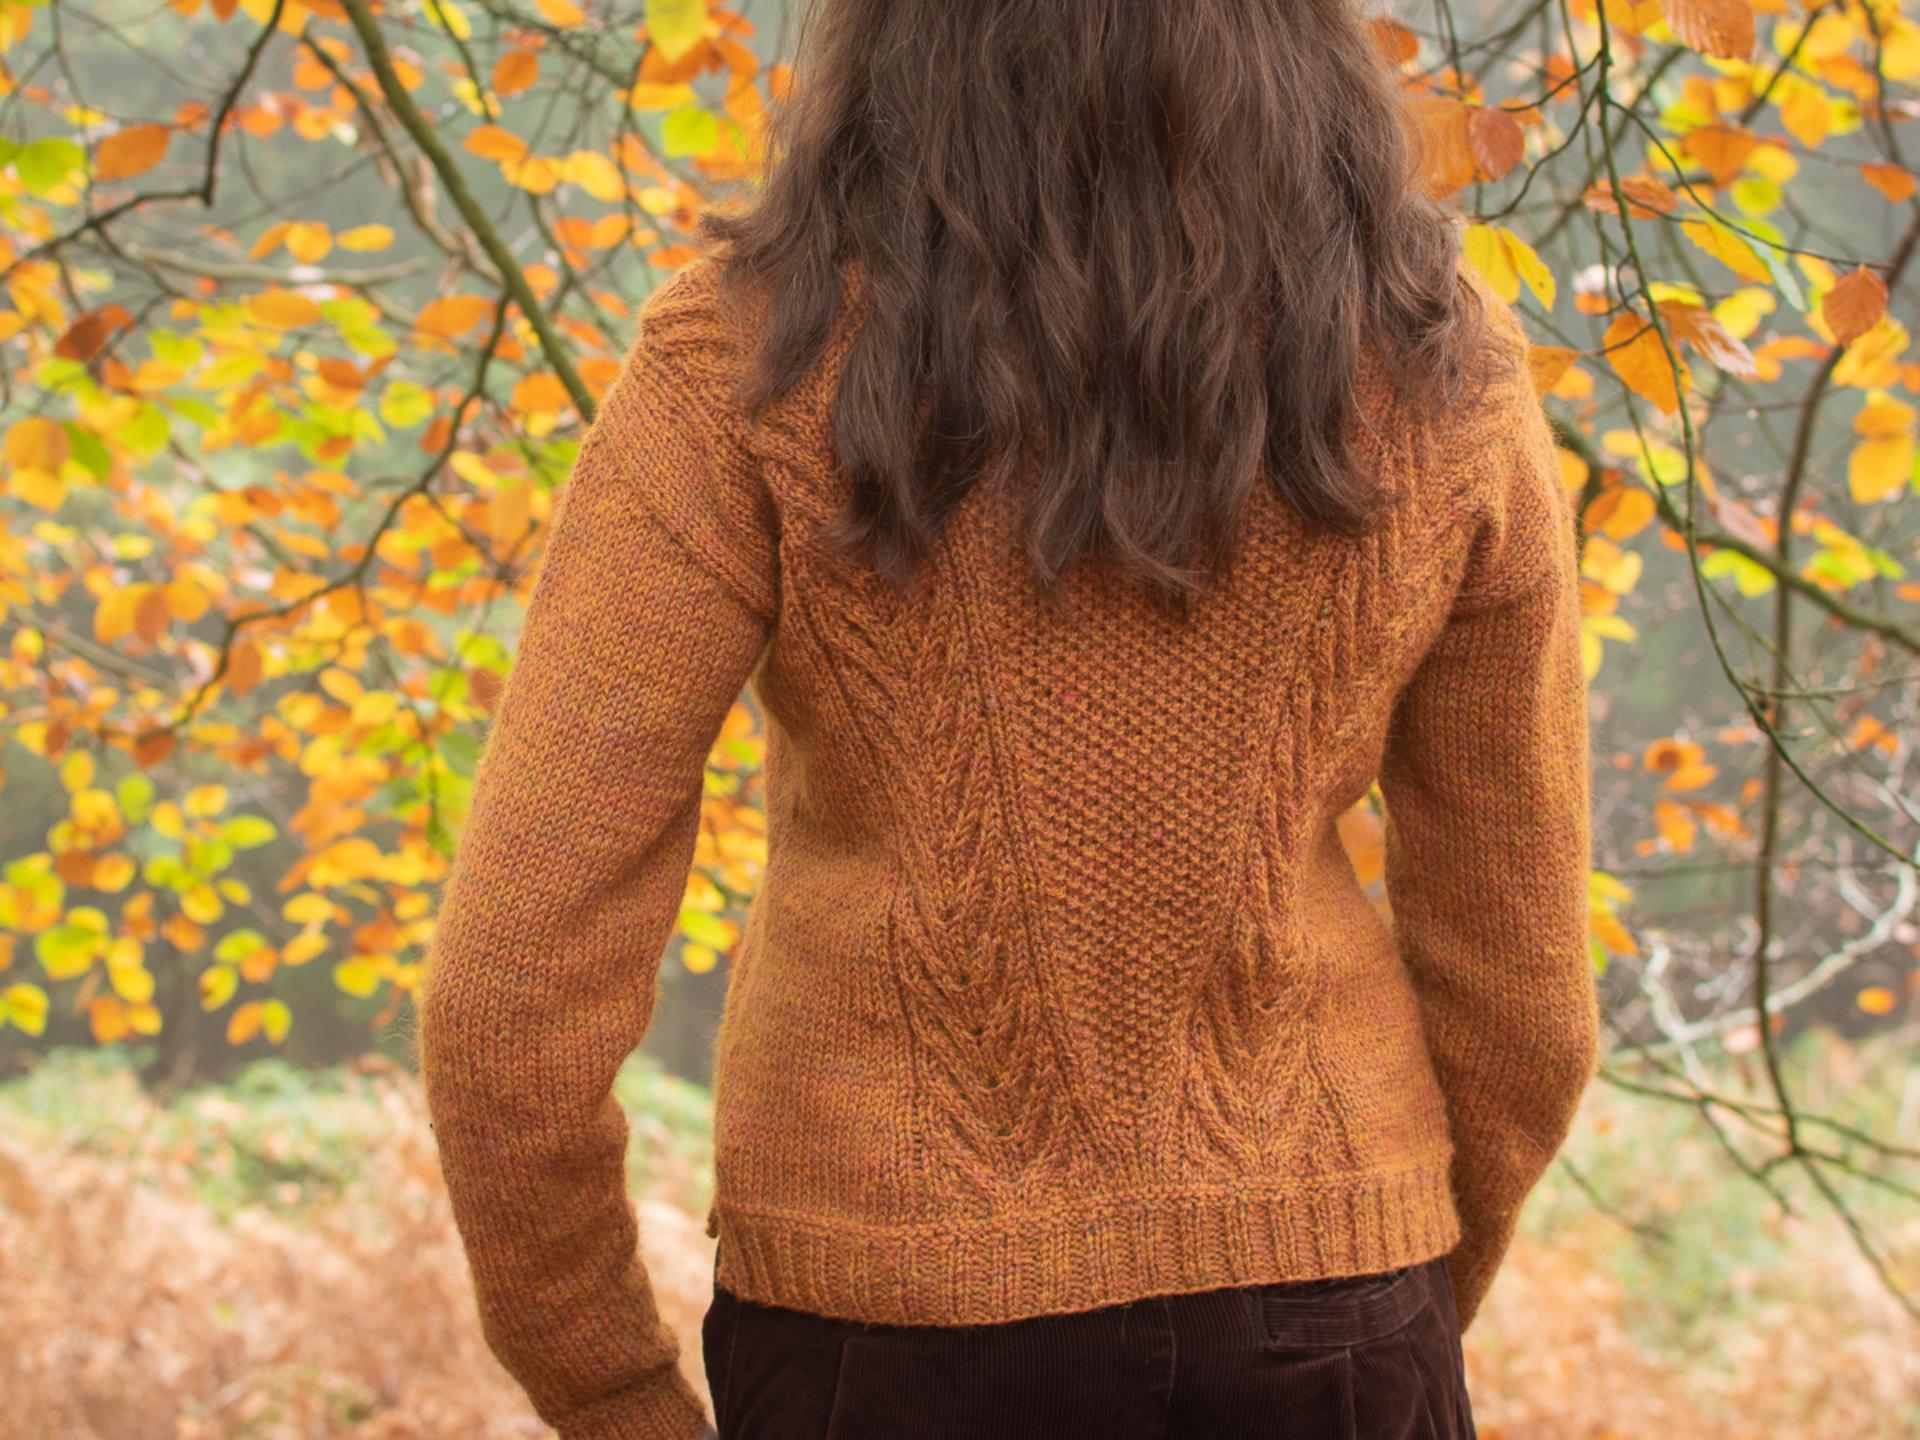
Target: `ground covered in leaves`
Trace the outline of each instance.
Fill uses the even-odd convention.
[[[110,1056],[64,1052],[0,1091],[0,1440],[443,1440],[533,1440],[547,1433],[488,1355],[478,1331],[417,1088],[405,1071],[378,1061],[314,1075],[264,1063],[231,1084],[154,1102]],[[1692,1109],[1600,1085],[1592,1093],[1572,1145],[1527,1212],[1525,1232],[1468,1342],[1475,1407],[1486,1440],[1732,1437],[1861,1440],[1920,1435],[1920,1327],[1890,1295],[1835,1216],[1781,1171],[1777,1197],[1743,1175]],[[645,1245],[666,1314],[681,1330],[689,1374],[700,1376],[698,1325],[710,1290],[712,1243],[700,1231],[711,1176],[705,1092],[636,1062],[624,1079]],[[1868,1097],[1877,1134],[1912,1125],[1920,1083],[1893,1046],[1869,1055],[1825,1039],[1798,1057],[1815,1101]],[[1852,1194],[1894,1277],[1920,1291],[1920,1209],[1885,1185],[1861,1181]],[[1731,1072],[1715,1080],[1736,1092],[1746,1077]]]

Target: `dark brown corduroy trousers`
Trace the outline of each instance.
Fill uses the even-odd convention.
[[[985,1325],[950,1327],[876,1325],[826,1318],[743,1300],[718,1287],[703,1324],[704,1356],[721,1440],[1387,1440],[1470,1440],[1474,1435],[1452,1288],[1442,1258],[1382,1275],[1189,1292],[1089,1310]]]

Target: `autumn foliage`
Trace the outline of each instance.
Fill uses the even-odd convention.
[[[376,1028],[404,1015],[552,502],[650,287],[687,258],[694,218],[754,178],[786,76],[783,36],[710,0],[192,0],[67,15],[58,0],[0,0],[0,478],[0,780],[8,787],[0,888],[0,1027],[10,1038],[178,1046],[184,1033],[272,1047],[298,1030],[312,966]],[[1702,1046],[1770,1055],[1795,1013],[1886,1025],[1915,1003],[1915,674],[1920,655],[1919,365],[1911,337],[1920,27],[1894,0],[1525,0],[1375,18],[1381,53],[1403,79],[1427,185],[1461,211],[1465,257],[1523,311],[1580,517],[1599,798],[1592,946],[1635,1083],[1763,1135],[1783,1162],[1844,1179],[1892,1162],[1887,1143],[1810,1126],[1777,1068],[1770,1105],[1717,1116],[1690,1066]],[[757,720],[743,703],[717,747],[678,957],[705,970],[727,954],[763,861]],[[1342,824],[1359,873],[1378,877],[1379,813],[1369,801]]]

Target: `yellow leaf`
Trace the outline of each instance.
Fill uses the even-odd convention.
[[[239,978],[235,970],[225,965],[217,965],[205,971],[199,976],[198,985],[201,1007],[205,1011],[217,1010],[229,1002],[237,991]]]
[[[1850,493],[1857,503],[1872,504],[1892,498],[1902,490],[1907,480],[1914,456],[1915,440],[1911,433],[1865,440],[1855,447],[1849,459],[1848,480]]]
[[[93,786],[96,774],[96,766],[92,752],[84,750],[73,750],[60,766],[60,777],[63,785],[70,794],[77,795]]]
[[[629,102],[633,109],[645,112],[670,110],[684,105],[697,103],[698,97],[693,87],[683,82],[671,83],[642,81],[635,84],[629,93]]]
[[[0,1027],[10,1023],[29,1035],[37,1037],[43,1033],[49,1008],[48,998],[43,990],[33,984],[17,983],[0,992]]]
[[[563,164],[561,173],[565,181],[579,186],[595,199],[608,203],[619,202],[626,195],[626,182],[620,171],[606,155],[599,152],[582,150],[571,153]]]
[[[382,978],[380,967],[371,960],[364,958],[354,958],[342,962],[334,967],[333,978],[338,988],[350,995],[363,999],[372,996],[378,988]]]
[[[285,239],[286,249],[302,264],[318,264],[331,251],[334,241],[329,227],[320,222],[302,221],[290,225]]]
[[[1556,283],[1552,271],[1531,247],[1516,234],[1503,228],[1501,234],[1514,268],[1544,309],[1551,310],[1555,303]]]
[[[259,323],[273,328],[292,329],[319,323],[323,317],[318,304],[298,291],[275,289],[249,296],[246,302],[247,311]]]
[[[17,422],[8,428],[5,444],[5,458],[12,466],[57,472],[66,461],[70,447],[66,430],[59,422],[42,417],[30,417]]]
[[[430,18],[454,38],[463,41],[471,38],[472,32],[471,24],[464,12],[450,0],[425,0],[425,8]]]
[[[1828,95],[1815,84],[1798,76],[1790,75],[1781,83],[1777,97],[1781,122],[1791,135],[1808,149],[1817,148],[1829,135],[1832,123],[1832,107]]]
[[[536,195],[550,193],[561,180],[563,164],[550,156],[528,156],[516,161],[506,161],[501,163],[501,172],[504,179],[519,188]]]
[[[1771,280],[1771,271],[1747,241],[1724,224],[1710,218],[1692,218],[1682,221],[1681,229],[1698,248],[1719,261],[1744,279],[1759,281]]]
[[[544,18],[553,26],[564,29],[579,25],[585,20],[584,12],[570,0],[536,0],[536,7]]]
[[[225,906],[211,885],[201,884],[189,888],[181,897],[180,907],[183,914],[195,923],[205,925],[217,921],[225,912]]]
[[[1520,277],[1510,252],[1496,227],[1483,224],[1468,226],[1463,236],[1463,252],[1466,259],[1481,275],[1499,298],[1509,303],[1518,298]]]
[[[208,817],[222,813],[227,807],[229,796],[226,786],[216,783],[206,783],[191,787],[184,800],[185,813],[190,816]]]
[[[352,228],[335,236],[335,242],[341,249],[357,252],[380,251],[390,246],[394,238],[394,232],[390,227],[380,224],[369,224]]]
[[[284,1040],[290,1029],[292,1018],[289,1007],[281,1000],[269,1000],[262,1006],[261,1025],[263,1032],[270,1043],[279,1044]]]
[[[27,468],[13,470],[8,479],[8,493],[10,497],[51,514],[59,511],[64,503],[68,488],[66,482],[57,475],[44,470]]]
[[[136,1005],[150,1001],[156,988],[153,974],[140,965],[109,966],[108,976],[114,990],[123,1000]]]
[[[703,37],[708,19],[706,0],[646,0],[645,17],[649,38],[662,57],[671,63],[685,57]]]

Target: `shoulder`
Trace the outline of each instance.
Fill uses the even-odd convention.
[[[641,304],[634,344],[650,358],[680,368],[689,380],[703,380],[719,386],[736,380],[746,351],[742,338],[742,320],[725,284],[724,262],[713,253],[703,253],[658,283]]]
[[[1444,428],[1441,440],[1444,462],[1473,521],[1473,558],[1464,603],[1493,602],[1567,565],[1574,536],[1573,501],[1566,484],[1558,445],[1529,360],[1531,339],[1517,307],[1497,295],[1471,268],[1463,267],[1468,286],[1482,310],[1481,362]]]

